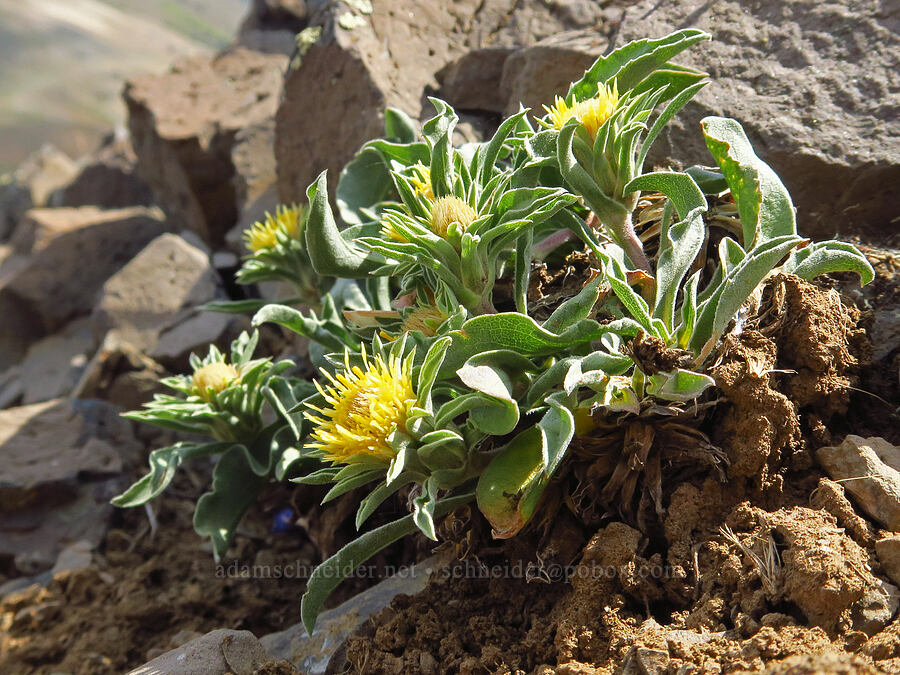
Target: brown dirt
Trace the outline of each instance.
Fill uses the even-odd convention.
[[[109,532],[105,552],[94,556],[94,563],[85,569],[58,574],[45,589],[35,585],[6,597],[0,604],[0,673],[61,673],[92,675],[121,673],[210,630],[223,627],[249,630],[259,635],[283,629],[296,622],[299,598],[305,583],[296,579],[255,579],[229,578],[218,572],[208,546],[193,533],[191,524],[195,487],[181,484],[187,494],[181,497],[169,495],[154,503],[159,527],[152,538],[142,508],[121,512],[121,525]],[[293,566],[295,561],[310,561],[315,552],[309,541],[294,535],[267,535],[263,519],[257,513],[247,524],[235,550],[238,559],[258,564]]]

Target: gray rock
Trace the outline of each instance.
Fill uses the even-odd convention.
[[[94,298],[104,282],[154,238],[170,228],[161,211],[139,207],[106,211],[91,206],[75,209],[32,209],[15,232],[12,240],[17,256],[13,270],[7,271],[8,259],[0,272],[0,314],[4,320],[4,330],[0,332],[0,369],[22,358],[30,345],[57,330],[73,318],[89,312],[94,304]]]
[[[689,25],[709,31],[714,39],[676,59],[711,73],[712,81],[664,134],[648,160],[652,164],[710,162],[697,126],[702,117],[713,114],[736,118],[744,125],[761,158],[770,163],[788,187],[798,210],[800,233],[819,238],[856,233],[878,238],[895,229],[891,221],[900,210],[900,161],[900,127],[897,123],[900,106],[900,72],[897,55],[900,45],[896,9],[892,14],[887,3],[864,0],[830,3],[813,0],[749,3],[738,0],[721,0],[701,5],[643,0],[628,7],[620,26],[617,43],[663,34]]]
[[[878,584],[869,587],[861,599],[855,604],[851,613],[851,621],[854,629],[861,631],[871,636],[881,631],[893,618],[900,606],[900,589],[889,583],[878,579]]]
[[[532,109],[532,116],[541,117],[544,113],[542,106],[551,104],[556,95],[566,96],[570,83],[581,77],[585,71],[609,44],[595,31],[583,32],[566,32],[551,36],[533,45],[518,50],[509,57],[504,64],[499,83],[499,90],[505,100],[503,112],[510,114],[516,112],[521,104]]]
[[[211,300],[219,293],[218,279],[207,254],[177,235],[165,234],[155,239],[132,260],[105,283],[93,313],[94,336],[100,339],[110,330],[116,330],[122,340],[145,352],[154,351],[162,333],[194,313],[195,307]]]
[[[208,350],[209,345],[214,344],[225,351],[233,338],[237,337],[242,326],[248,329],[249,323],[244,317],[212,312],[199,312],[160,332],[157,344],[149,353],[150,357],[173,372],[185,372],[189,367],[189,357],[190,353],[205,354]]]
[[[108,209],[123,208],[133,206],[149,206],[154,202],[151,188],[137,175],[136,158],[127,135],[111,134],[97,151],[78,162],[78,172],[69,183],[50,194],[48,204],[54,207],[72,207],[93,205]]]
[[[77,164],[66,154],[51,144],[46,144],[37,151],[28,157],[12,174],[13,179],[19,184],[27,187],[30,193],[32,203],[36,206],[44,206],[52,192],[70,182],[77,173]]]
[[[239,255],[246,253],[241,235],[243,231],[257,221],[264,219],[266,212],[274,213],[278,204],[276,184],[277,179],[274,149],[274,119],[267,119],[248,126],[237,133],[231,155],[235,171],[233,179],[238,217],[236,226],[226,234],[225,242],[233,252]]]
[[[45,401],[67,395],[76,384],[88,361],[88,357],[95,346],[89,319],[85,317],[74,321],[58,333],[33,344],[29,349],[21,365],[21,381],[23,388],[23,404],[29,404]]]
[[[900,208],[900,161],[900,127],[897,123],[900,106],[900,77],[896,55],[900,46],[897,15],[881,3],[858,0],[823,4],[813,0],[753,3],[725,0],[703,4],[644,1],[593,8],[595,25],[579,33],[549,32],[544,40],[518,50],[504,59],[501,77],[490,82],[487,55],[476,51],[461,57],[447,71],[446,95],[487,110],[495,109],[498,93],[507,98],[505,113],[515,112],[520,102],[541,115],[541,104],[548,104],[598,56],[632,40],[658,36],[691,26],[707,30],[714,39],[678,56],[675,60],[711,73],[711,82],[661,135],[648,158],[648,167],[712,163],[697,124],[706,115],[732,116],[743,124],[759,155],[773,166],[788,188],[798,209],[800,233],[820,239],[853,233],[880,240],[895,229],[892,219]],[[478,80],[477,90],[467,91],[452,80],[454,66]],[[527,3],[519,3],[510,23],[527,15]],[[477,46],[497,46],[489,41]]]
[[[670,659],[668,652],[664,650],[652,649],[644,647],[633,647],[626,655],[620,668],[617,672],[621,675],[663,675],[667,670]]]
[[[0,411],[0,510],[4,515],[0,525],[0,555],[12,557],[17,568],[22,574],[33,574],[52,567],[59,553],[67,544],[83,540],[96,547],[105,536],[112,507],[107,503],[124,485],[123,468],[137,466],[143,446],[134,438],[132,424],[119,416],[119,409],[103,401],[87,400],[55,400],[46,402]]]
[[[874,312],[874,321],[870,332],[873,348],[872,361],[879,361],[887,357],[900,347],[900,308],[891,308],[893,309],[878,310]]]
[[[234,45],[260,52],[290,55],[295,47],[295,35],[307,26],[308,8],[305,0],[252,0],[247,13],[238,31]]]
[[[140,77],[128,82],[123,94],[128,110],[130,131],[140,174],[151,186],[157,199],[171,216],[179,220],[213,246],[221,245],[225,233],[236,223],[237,209],[233,177],[235,169],[231,155],[237,131],[273,116],[279,99],[287,56],[275,54],[262,54],[237,47],[213,59],[199,58],[180,63],[165,75]]]
[[[174,649],[131,671],[129,675],[253,675],[262,667],[274,661],[251,632],[225,629],[217,629],[180,647]]]
[[[20,401],[24,391],[24,386],[21,377],[21,366],[17,365],[9,368],[0,374],[0,409],[6,408],[16,404]]]
[[[480,110],[500,113],[504,113],[509,96],[496,85],[501,81],[505,63],[516,50],[507,47],[477,49],[467,52],[437,73],[437,79],[441,82],[440,96],[456,108],[464,110]]]
[[[867,515],[883,526],[895,532],[900,532],[900,450],[881,438],[864,438],[849,434],[840,446],[822,447],[815,453],[818,460],[834,480],[841,481],[856,503]]]
[[[0,176],[0,242],[6,241],[24,215],[33,205],[30,189],[18,182],[10,175]]]
[[[436,74],[472,49],[506,49],[527,45],[564,30],[593,26],[603,13],[598,3],[580,2],[547,3],[542,0],[461,0],[448,5],[424,3],[413,0],[396,0],[390,3],[373,3],[372,14],[366,14],[341,3],[322,3],[319,10],[311,13],[309,24],[322,27],[321,37],[303,53],[296,53],[285,79],[284,94],[276,118],[275,152],[278,166],[278,192],[282,201],[303,201],[307,187],[323,168],[329,171],[331,191],[336,185],[338,172],[364,142],[383,133],[382,111],[388,106],[398,107],[414,117],[433,115],[433,109],[424,96],[437,88]],[[482,105],[499,106],[497,102]]]
[[[370,616],[388,606],[398,594],[412,595],[423,591],[432,573],[444,564],[444,560],[436,556],[403,571],[358,594],[335,608],[321,614],[312,635],[308,635],[302,624],[298,624],[286,630],[262,637],[260,642],[267,651],[278,658],[286,659],[307,675],[324,675],[332,657],[348,637]]]
[[[167,373],[165,369],[133,346],[122,340],[115,330],[106,334],[103,342],[85,368],[81,378],[73,390],[71,396],[77,398],[94,398],[109,401],[126,410],[134,410],[151,400],[154,394],[168,390],[159,382]]]
[[[298,32],[306,26],[308,17],[308,9],[306,0],[251,0],[250,5],[239,29],[238,40],[248,31],[288,31],[293,34]]]
[[[896,584],[900,585],[900,535],[892,535],[876,541],[875,548],[878,559],[882,565],[887,576]]]

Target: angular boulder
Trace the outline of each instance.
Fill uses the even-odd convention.
[[[27,405],[65,396],[71,392],[81,375],[95,346],[89,318],[85,317],[75,320],[58,332],[39,341],[31,346],[21,364],[21,380],[23,392],[22,402]]]
[[[103,211],[94,207],[82,207],[77,209],[32,209],[14,233],[12,243],[16,255],[7,260],[0,271],[0,314],[4,322],[4,330],[0,332],[0,370],[18,361],[33,342],[52,333],[72,319],[91,311],[97,293],[104,283],[150,241],[171,228],[160,210],[141,207]]]
[[[274,115],[280,95],[287,57],[279,54],[264,54],[236,47],[213,59],[199,58],[183,62],[164,75],[138,77],[127,84],[123,94],[128,111],[128,122],[140,174],[150,185],[158,201],[170,216],[178,219],[212,246],[218,246],[237,218],[232,151],[239,130]]]
[[[56,207],[74,207],[92,205],[109,209],[137,206],[150,206],[153,202],[153,196],[149,186],[137,175],[136,158],[128,138],[113,133],[97,151],[80,162],[77,174],[68,184],[55,190],[48,198],[49,205]]]
[[[581,76],[580,63],[590,64],[595,57],[632,40],[658,36],[689,26],[709,31],[713,39],[677,57],[677,61],[709,72],[712,80],[663,133],[648,157],[648,167],[713,163],[699,131],[699,120],[708,115],[732,116],[744,126],[759,155],[774,167],[790,191],[798,211],[800,232],[818,239],[853,233],[876,238],[896,227],[890,223],[900,207],[900,127],[896,122],[900,98],[896,54],[900,44],[895,18],[879,3],[819,3],[814,0],[792,0],[749,4],[734,0],[725,0],[696,7],[689,3],[660,3],[655,0],[642,0],[623,9],[618,6],[605,9],[605,33],[586,32],[578,39],[567,36],[527,48],[509,57],[497,86],[510,93],[506,112],[514,110],[520,100],[531,106],[565,92],[567,81]]]
[[[99,342],[108,331],[115,330],[122,339],[145,353],[155,349],[162,333],[194,314],[196,307],[215,298],[220,291],[218,277],[206,253],[177,235],[164,234],[151,242],[132,260],[104,284],[93,313],[93,333]]]
[[[291,54],[295,45],[295,35],[307,26],[308,12],[306,0],[252,0],[235,39],[235,44],[262,52]]]
[[[461,0],[448,5],[423,3],[412,0],[399,0],[388,3],[327,3],[310,16],[310,25],[322,28],[319,39],[296,53],[285,79],[284,94],[276,119],[275,153],[278,165],[278,190],[281,201],[302,201],[307,187],[322,169],[329,169],[331,190],[336,185],[338,172],[364,142],[383,133],[383,111],[388,105],[399,108],[413,117],[430,116],[432,109],[425,96],[438,89],[437,74],[472,49],[502,49],[527,45],[563,30],[592,27],[603,13],[597,2],[575,2],[547,3],[540,0]],[[485,53],[496,72],[500,53]]]
[[[162,655],[130,672],[129,675],[253,675],[264,673],[283,673],[287,675],[296,671],[285,664],[279,664],[270,656],[251,632],[225,629],[218,629],[208,633]]]
[[[106,533],[111,507],[108,500],[125,486],[123,469],[136,467],[143,445],[136,440],[131,423],[119,416],[120,409],[101,400],[56,400],[0,411],[0,513],[0,555],[11,557],[20,573],[32,574],[51,568],[58,552],[66,545],[83,539],[96,546]]]

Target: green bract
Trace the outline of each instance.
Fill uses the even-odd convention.
[[[738,121],[713,116],[702,121],[702,132],[716,167],[692,167],[683,172],[643,170],[648,150],[663,128],[706,82],[705,74],[670,61],[710,36],[689,28],[657,40],[638,40],[601,58],[533,123],[524,109],[504,120],[490,140],[455,147],[452,136],[458,117],[448,104],[432,98],[436,113],[422,128],[396,109],[385,112],[385,138],[367,142],[342,172],[336,190],[338,219],[330,204],[324,171],[308,189],[308,217],[293,232],[260,230],[238,280],[287,279],[301,290],[296,303],[242,303],[231,308],[256,311],[253,324],[274,323],[310,339],[310,358],[322,372],[315,385],[285,377],[286,364],[250,360],[256,337],[238,340],[229,366],[217,351],[191,364],[205,375],[165,380],[183,395],[159,397],[132,418],[216,440],[207,443],[183,442],[151,454],[151,473],[115,501],[120,505],[142,504],[164,490],[182,459],[218,454],[213,490],[197,504],[197,531],[212,535],[221,556],[240,515],[269,478],[330,486],[324,501],[359,490],[356,526],[362,529],[382,502],[407,487],[410,515],[369,531],[327,561],[312,576],[302,603],[303,620],[310,632],[326,598],[348,570],[411,531],[437,538],[436,519],[473,499],[497,537],[513,537],[531,522],[553,516],[548,490],[565,489],[563,468],[575,438],[583,448],[619,442],[623,457],[600,490],[602,506],[628,516],[645,468],[657,514],[661,514],[661,456],[651,454],[656,433],[686,461],[717,465],[723,456],[698,429],[698,411],[716,406],[710,358],[747,313],[763,281],[776,270],[809,279],[826,272],[854,270],[865,284],[873,278],[872,267],[854,247],[841,242],[810,242],[798,235],[791,197],[774,171],[757,156]],[[559,293],[547,310],[534,302],[538,267],[559,266],[570,253],[587,257],[590,268],[575,291]],[[654,217],[635,222],[634,213],[642,202],[655,204]],[[724,207],[735,215],[722,230],[710,214]],[[275,419],[263,424],[262,403],[268,402]],[[315,312],[292,306],[301,300]]]

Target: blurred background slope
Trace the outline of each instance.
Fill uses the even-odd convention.
[[[43,143],[52,143],[74,158],[93,149],[110,127],[123,125],[126,113],[120,95],[125,78],[148,72],[162,72],[178,57],[216,51],[229,43],[247,8],[248,0],[0,0],[0,174],[12,169]]]

